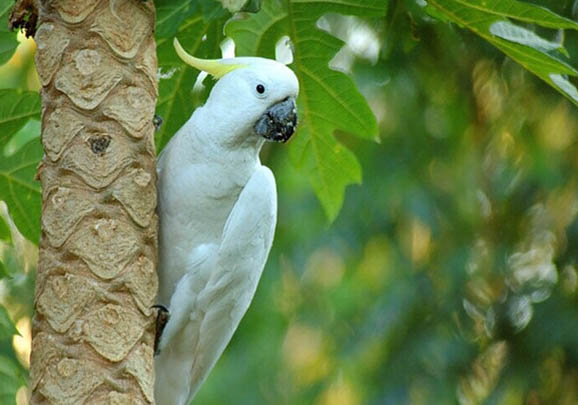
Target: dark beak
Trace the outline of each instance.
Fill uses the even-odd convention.
[[[254,126],[256,134],[263,137],[268,140],[285,143],[295,132],[297,124],[297,109],[294,97],[289,97],[284,100],[269,107],[261,117],[257,121]]]

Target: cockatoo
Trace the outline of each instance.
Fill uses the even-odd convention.
[[[184,62],[218,79],[205,104],[194,111],[191,117],[173,137],[160,155],[158,163],[158,213],[160,220],[159,247],[159,304],[169,306],[170,317],[158,342],[159,352],[155,361],[155,396],[157,405],[186,405],[193,398],[226,347],[252,300],[272,244],[276,222],[277,201],[275,180],[271,171],[260,163],[259,152],[266,140],[285,142],[294,134],[297,123],[296,99],[299,89],[298,79],[289,68],[275,60],[253,57],[243,57],[215,60],[202,60],[187,54],[175,38],[175,49]]]

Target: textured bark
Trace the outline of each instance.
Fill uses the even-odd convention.
[[[35,36],[37,44],[36,65],[43,88],[42,141],[46,153],[39,169],[43,196],[42,233],[35,299],[31,367],[32,404],[153,404],[153,303],[157,291],[156,260],[156,182],[153,119],[157,95],[156,52],[153,34],[155,13],[152,0],[44,0],[37,3],[39,24]]]

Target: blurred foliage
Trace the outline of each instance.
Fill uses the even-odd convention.
[[[514,24],[511,20],[529,23],[551,28],[568,29],[578,30],[578,23],[555,14],[543,8],[513,0],[471,0],[467,1],[459,0],[428,0],[426,10],[435,16],[441,16],[473,31],[501,50],[513,59],[561,92],[578,106],[578,91],[565,75],[578,76],[578,70],[567,64],[561,57],[569,56],[562,42],[558,40],[552,41],[543,38],[530,29]]]
[[[317,1],[334,13],[311,12],[316,24],[307,28],[316,39],[339,38],[346,45],[334,56],[318,55],[335,70],[348,73],[371,108],[379,130],[379,144],[347,128],[328,132],[341,147],[354,153],[364,173],[363,184],[348,188],[342,210],[330,226],[316,197],[306,171],[295,170],[294,151],[279,145],[267,145],[262,154],[263,161],[275,171],[279,193],[279,221],[273,250],[255,299],[232,342],[193,404],[312,404],[316,405],[407,404],[578,404],[578,115],[572,101],[578,55],[578,2],[571,0],[537,0],[530,2],[507,2],[467,0],[390,0],[387,15],[363,14],[333,7],[341,1]],[[222,28],[231,15],[211,0],[181,2],[159,1],[158,53],[161,78],[158,111],[165,121],[156,138],[161,147],[207,94],[212,82],[196,78],[199,73],[181,64],[172,51],[170,37],[176,33],[187,50],[201,57],[218,57],[224,36]],[[10,209],[13,220],[4,211],[0,225],[0,303],[8,311],[0,313],[0,373],[0,403],[14,395],[26,374],[35,248],[20,236],[19,214]],[[273,56],[275,37],[289,34],[294,50],[294,65],[306,92],[309,86],[297,59],[300,43],[287,32],[283,21],[271,26],[275,33],[260,45],[267,15],[239,15],[226,29],[238,42],[237,49]],[[24,41],[7,65],[0,67],[0,87],[35,91],[39,85],[32,73],[33,43]],[[2,145],[1,165],[33,148],[38,125],[34,122],[14,128]],[[269,0],[260,13],[286,18],[287,6],[308,2]],[[545,62],[569,71],[531,69],[532,64]],[[306,114],[327,107],[302,104]],[[288,148],[299,147],[301,130]],[[238,36],[249,31],[253,23],[255,38]],[[471,19],[456,20],[456,8]],[[517,26],[493,26],[502,20]],[[319,76],[325,81],[326,67],[321,66]],[[12,335],[14,324],[22,336]],[[7,201],[4,187],[0,199]]]
[[[37,257],[37,247],[22,237],[9,217],[4,203],[0,201],[0,405],[22,405],[26,390],[25,385],[27,384],[30,347],[30,318],[32,313],[34,280],[34,269]]]

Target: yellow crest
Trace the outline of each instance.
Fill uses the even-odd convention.
[[[210,60],[197,58],[187,53],[182,47],[177,38],[174,38],[173,44],[178,55],[185,63],[199,70],[206,72],[215,78],[218,79],[222,77],[226,74],[236,69],[247,66],[242,64],[226,64],[219,60]]]

